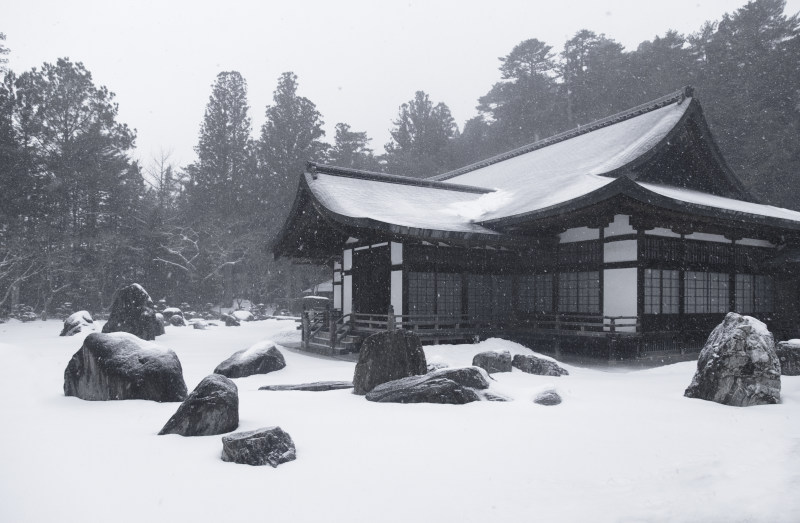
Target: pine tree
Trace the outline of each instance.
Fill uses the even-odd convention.
[[[367,146],[371,140],[367,137],[367,132],[359,132],[351,131],[349,125],[344,123],[336,124],[335,142],[333,146],[329,151],[326,161],[332,165],[365,170],[379,170],[379,165],[376,159],[374,158],[372,149]]]
[[[434,104],[424,91],[416,91],[414,99],[400,106],[398,118],[392,122],[394,126],[390,131],[392,141],[385,145],[387,168],[390,172],[407,176],[426,177],[446,171],[452,163],[451,150],[452,141],[457,135],[457,127],[448,107],[443,103]]]
[[[273,104],[266,107],[266,120],[262,128],[258,145],[259,159],[259,169],[262,174],[264,185],[262,191],[267,201],[267,211],[270,215],[270,233],[275,234],[277,227],[284,222],[294,198],[299,178],[304,171],[305,163],[309,161],[319,161],[323,156],[327,145],[320,140],[324,135],[322,116],[313,102],[297,94],[297,76],[291,72],[285,72],[279,78],[277,87],[273,95]]]

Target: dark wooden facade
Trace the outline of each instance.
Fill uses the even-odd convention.
[[[431,180],[416,180],[309,164],[292,213],[275,248],[276,254],[334,264],[334,309],[329,325],[317,327],[333,333],[327,338],[332,347],[338,337],[366,334],[393,324],[416,331],[430,342],[459,341],[496,336],[512,338],[544,351],[615,359],[697,351],[711,330],[729,310],[753,315],[766,322],[779,337],[796,336],[792,326],[800,325],[798,260],[780,260],[800,245],[800,214],[756,204],[720,157],[696,100],[684,101],[687,92],[576,131]],[[654,146],[604,176],[603,186],[550,205],[483,220],[424,227],[405,224],[420,221],[374,212],[375,217],[344,215],[348,190],[375,191],[377,201],[388,183],[396,187],[397,197],[430,202],[433,196],[461,201],[487,194],[485,189],[453,184],[463,176],[580,136],[585,142],[593,132],[673,105],[684,112]],[[360,207],[362,200],[349,200]],[[429,212],[421,203],[420,213]]]

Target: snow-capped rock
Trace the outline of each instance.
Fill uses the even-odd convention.
[[[65,321],[60,336],[71,336],[80,332],[95,331],[96,329],[92,316],[88,311],[82,310],[70,315]]]
[[[276,348],[274,343],[270,341],[263,341],[255,344],[248,349],[240,350],[218,365],[214,372],[230,378],[237,378],[244,377],[256,374],[265,374],[282,369],[286,366],[285,360],[282,353]]]
[[[233,431],[238,427],[239,422],[238,405],[239,407],[238,389],[234,382],[224,376],[217,374],[213,374],[204,378],[181,405],[160,431],[158,435],[171,434],[179,434],[183,436],[202,436],[220,434]]]
[[[696,372],[684,395],[691,398],[703,399],[734,406],[747,406],[780,403],[780,385],[781,365],[775,350],[773,337],[764,323],[754,318],[729,312],[723,322],[712,331],[699,356]]]
[[[294,442],[288,433],[276,426],[232,434],[222,438],[223,448],[221,457],[223,461],[256,466],[269,464],[273,467],[296,459],[296,450]]]
[[[181,364],[176,354],[171,350],[141,339],[129,333],[119,332],[110,334],[92,333],[87,336],[82,346],[72,357],[64,373],[64,394],[87,400],[109,400],[142,399],[161,402],[182,401],[186,398],[187,390],[183,377]]]

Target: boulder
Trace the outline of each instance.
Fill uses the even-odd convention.
[[[181,405],[160,431],[158,435],[171,434],[178,434],[184,436],[201,436],[221,434],[233,431],[238,427],[239,421],[238,407],[239,403],[237,387],[233,381],[219,374],[213,374],[204,378]]]
[[[788,341],[783,341],[778,343],[778,347],[776,349],[776,353],[780,362],[781,370],[781,374],[785,376],[796,376],[800,375],[800,340],[790,340]]]
[[[393,330],[374,334],[366,338],[362,344],[354,374],[354,394],[363,395],[372,390],[375,386],[391,381],[410,376],[427,374],[427,366],[424,352],[419,337],[411,332],[403,330]]]
[[[522,371],[531,374],[549,376],[556,376],[569,375],[568,371],[560,366],[553,360],[547,359],[531,354],[516,354],[512,360],[512,365]]]
[[[208,328],[210,324],[206,321],[202,319],[196,319],[191,321],[191,323],[194,329],[200,330],[204,330]]]
[[[403,378],[378,385],[366,394],[366,399],[373,402],[463,404],[480,400],[478,394],[472,389],[445,377],[428,375],[422,375]]]
[[[187,325],[186,321],[182,315],[175,314],[175,315],[170,316],[168,322],[169,320],[170,325],[178,327],[185,326]]]
[[[549,389],[537,394],[533,401],[534,403],[546,406],[552,406],[560,404],[562,402],[562,398],[560,396],[555,390]]]
[[[257,374],[265,374],[282,369],[286,366],[285,360],[282,354],[271,341],[266,341],[255,344],[248,349],[240,350],[218,365],[214,372],[230,378],[239,378]]]
[[[446,368],[437,370],[427,374],[426,376],[432,378],[447,378],[457,383],[462,386],[477,389],[488,389],[490,384],[488,375],[484,369],[476,366],[468,367]]]
[[[699,356],[696,372],[690,385],[685,392],[686,397],[703,399],[733,406],[747,406],[780,403],[780,384],[781,364],[775,351],[773,337],[764,323],[754,318],[732,312],[727,314],[723,322],[712,331]]]
[[[259,387],[259,390],[280,391],[327,391],[353,388],[353,383],[345,381],[325,381],[323,382],[317,382],[293,385],[271,385]]]
[[[508,372],[512,372],[512,358],[511,353],[507,350],[501,350],[497,351],[488,351],[479,353],[474,356],[472,363],[472,365],[480,367],[487,371],[489,373]]]
[[[225,322],[225,325],[230,327],[231,326],[240,326],[240,322],[235,318],[234,317],[227,314],[223,314],[220,319]]]
[[[229,315],[241,322],[244,321],[254,321],[254,315],[250,311],[242,310],[236,310]]]
[[[156,313],[153,307],[153,303],[147,292],[139,284],[133,284],[117,290],[114,296],[110,317],[102,329],[102,333],[121,332],[127,332],[146,340],[154,340],[156,336],[164,334],[164,326],[156,317]]]
[[[181,309],[176,307],[166,307],[161,313],[167,322],[174,316],[178,315],[176,316],[185,317]]]
[[[68,396],[74,396],[86,400],[109,400],[142,399],[162,402],[183,401],[187,395],[187,388],[184,381],[180,362],[176,354],[171,350],[141,339],[129,333],[120,332],[110,334],[92,333],[86,337],[82,346],[72,357],[64,373],[64,393]]]
[[[91,314],[87,311],[83,310],[71,314],[65,321],[60,336],[71,336],[80,332],[91,331],[95,331],[96,329]]]
[[[222,438],[223,448],[221,457],[223,461],[256,466],[269,464],[273,467],[296,459],[296,448],[289,434],[285,432],[279,427],[269,427],[250,431],[231,434]]]

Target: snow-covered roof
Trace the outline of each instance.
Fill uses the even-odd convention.
[[[712,139],[698,102],[693,97],[691,87],[599,121],[442,175],[422,179],[353,170],[310,163],[304,177],[297,201],[276,248],[276,252],[302,251],[306,244],[291,223],[302,221],[310,201],[320,221],[336,223],[335,234],[358,237],[364,229],[423,238],[475,238],[502,243],[516,240],[508,234],[508,226],[568,212],[623,194],[650,205],[722,219],[734,218],[760,225],[785,226],[800,230],[800,212],[754,203],[725,163]],[[669,172],[664,170],[663,158],[681,158],[684,150],[675,148],[681,137],[702,142],[705,147],[697,172],[688,178],[680,164]],[[308,237],[319,243],[319,232],[313,229]],[[691,188],[669,186],[684,183]]]

